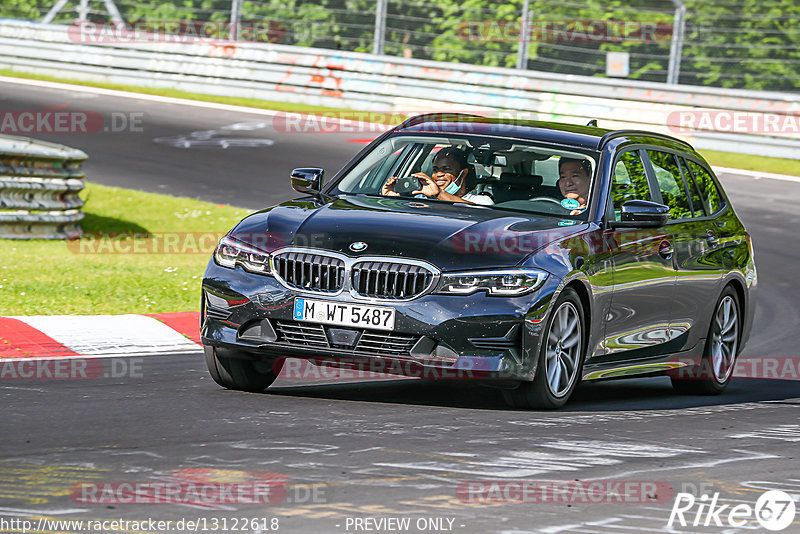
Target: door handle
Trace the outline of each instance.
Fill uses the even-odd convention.
[[[666,259],[670,259],[673,253],[673,249],[670,240],[665,239],[660,242],[658,251],[660,256]]]
[[[712,248],[716,248],[717,247],[719,243],[719,239],[715,233],[713,231],[709,230],[707,233],[707,242]]]

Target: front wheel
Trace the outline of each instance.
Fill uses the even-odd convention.
[[[535,378],[532,382],[524,382],[516,390],[504,390],[503,395],[507,403],[513,407],[522,408],[555,409],[563,407],[569,399],[580,380],[586,346],[586,332],[583,308],[577,293],[571,288],[567,288],[562,293],[556,303],[543,331],[543,338]]]
[[[711,323],[702,359],[692,378],[682,378],[678,376],[671,376],[672,385],[676,391],[683,394],[700,395],[717,395],[723,392],[731,380],[739,349],[740,309],[736,292],[728,285],[721,295],[717,303]]]
[[[276,380],[276,373],[280,372],[280,368],[264,362],[256,361],[239,354],[234,350],[205,346],[204,349],[206,361],[209,372],[216,383],[223,387],[230,389],[253,392],[262,392]]]

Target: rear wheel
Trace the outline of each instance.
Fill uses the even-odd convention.
[[[543,332],[543,340],[534,381],[524,382],[516,390],[504,390],[503,395],[507,403],[513,407],[522,408],[555,409],[560,408],[566,404],[580,380],[586,344],[585,340],[586,332],[583,308],[576,292],[571,288],[567,288],[562,293],[555,305]]]
[[[267,362],[255,361],[232,350],[206,346],[204,348],[207,366],[212,377],[216,383],[226,388],[230,389],[254,392],[261,392],[271,385],[277,378],[276,374],[280,372],[280,364],[273,365]]]
[[[728,286],[721,295],[717,303],[710,327],[702,359],[692,378],[671,377],[672,385],[677,392],[685,394],[702,395],[718,395],[725,389],[731,380],[739,349],[740,327],[740,307],[736,293],[732,287]]]

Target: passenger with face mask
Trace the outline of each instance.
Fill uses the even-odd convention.
[[[423,195],[430,198],[454,202],[462,202],[486,205],[494,204],[492,198],[486,195],[474,193],[474,177],[470,171],[470,166],[467,160],[467,153],[456,147],[447,147],[438,151],[433,162],[432,177],[420,171],[412,175],[421,181],[421,189],[412,191],[412,195]],[[398,177],[390,177],[382,188],[382,194],[386,196],[399,196],[393,188]]]

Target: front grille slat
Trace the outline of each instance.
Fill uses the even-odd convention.
[[[328,340],[322,325],[305,324],[296,322],[282,321],[275,321],[276,330],[279,342],[290,343],[294,345],[301,345],[317,347],[329,347]]]
[[[404,347],[408,345],[408,341],[402,341],[404,342],[397,341],[377,340],[372,341],[362,341],[362,343],[368,343],[376,345],[388,345],[393,346]]]
[[[400,333],[358,329],[361,334],[355,348],[348,351],[355,355],[383,355],[405,357],[409,357],[411,349],[419,341],[420,336]],[[331,348],[326,332],[327,326],[288,320],[275,320],[273,324],[278,335],[276,343],[318,348]],[[339,347],[337,350],[346,350]]]
[[[344,272],[344,262],[340,259],[318,254],[293,252],[289,251],[275,255],[276,273],[287,286],[299,289],[324,293],[334,293],[341,290],[345,279],[339,274]]]
[[[353,290],[360,295],[371,298],[388,299],[408,299],[417,297],[428,290],[434,278],[433,272],[423,266],[384,261],[357,262],[352,268],[351,283]]]
[[[406,300],[416,298],[430,289],[437,276],[432,270],[422,265],[405,263],[401,261],[362,261],[354,260],[348,271],[344,259],[327,255],[325,253],[286,251],[274,255],[275,275],[288,287],[319,293],[337,293],[344,289],[346,276],[350,276],[350,287],[356,295],[370,298],[392,300]]]

